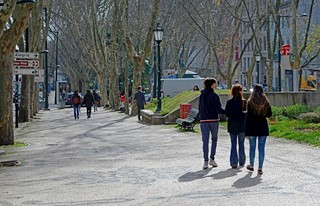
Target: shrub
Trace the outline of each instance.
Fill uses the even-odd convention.
[[[284,112],[283,115],[289,117],[290,119],[294,119],[298,118],[298,117],[300,114],[308,112],[308,107],[303,105],[297,104],[289,106],[288,106],[284,108]]]
[[[299,120],[300,119],[306,123],[320,123],[320,113],[314,112],[310,112],[308,113],[304,113],[299,116]]]
[[[269,119],[274,120],[279,120],[279,118],[283,117],[284,112],[284,108],[282,107],[272,106],[272,117]]]
[[[320,107],[318,107],[314,109],[314,112],[319,113],[320,113]]]

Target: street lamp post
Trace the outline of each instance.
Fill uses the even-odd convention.
[[[259,63],[261,59],[260,53],[258,51],[255,55],[255,57],[257,65],[256,70],[257,68],[257,78],[256,83],[259,84],[260,82],[260,76],[259,67]]]
[[[279,15],[277,16],[278,26],[277,24],[278,28],[278,91],[281,92],[281,41],[280,26],[280,20],[281,16]]]
[[[61,66],[60,65],[56,65],[55,72],[55,104],[57,104],[57,102],[59,95],[59,91],[58,76],[58,70],[59,70]]]
[[[160,48],[160,44],[162,40],[163,34],[164,29],[160,27],[160,23],[157,23],[156,29],[155,27],[154,30],[154,38],[157,43],[158,47],[158,80],[158,84],[157,101],[157,110],[155,111],[160,112],[161,110],[161,69]]]
[[[154,38],[153,44],[154,58],[153,73],[154,77],[153,78],[153,98],[156,98],[157,90],[157,79],[156,64],[156,42]]]
[[[278,91],[281,91],[281,42],[282,44],[281,39],[281,31],[280,24],[281,18],[289,17],[293,17],[291,16],[281,16],[279,13],[277,16],[277,20],[278,24],[277,22],[278,32],[278,87],[279,85]],[[303,13],[299,16],[302,17],[306,17],[309,16],[305,13]],[[300,89],[300,82],[299,84],[299,91]]]
[[[48,46],[47,37],[45,37],[45,50],[42,52],[45,53],[45,103],[44,110],[49,110],[49,104],[48,97],[49,93],[48,82],[49,75],[48,68]],[[47,5],[48,1],[44,1],[44,5],[45,19],[46,25],[47,23],[48,18]],[[46,26],[48,26],[47,24]]]

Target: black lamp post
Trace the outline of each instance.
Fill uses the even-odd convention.
[[[278,91],[281,91],[281,42],[282,44],[281,39],[281,31],[280,24],[281,18],[291,17],[293,16],[283,16],[279,14],[277,16],[278,37],[278,87],[279,85]],[[303,13],[299,16],[302,17],[306,17],[309,16],[305,13]],[[300,79],[299,81],[299,91],[300,89]]]
[[[259,76],[260,77],[259,67],[259,63],[261,59],[260,53],[258,51],[255,55],[255,57],[257,65],[256,70],[257,68],[257,78],[256,83],[259,84],[261,83],[259,82],[260,80]]]
[[[59,70],[61,66],[60,65],[56,65],[55,72],[55,104],[57,104],[57,100],[59,95],[59,91],[58,78],[58,70]]]
[[[153,44],[154,58],[153,73],[154,77],[153,78],[153,98],[156,98],[157,90],[156,92],[157,88],[157,81],[156,77],[157,79],[156,64],[156,42],[154,38]]]
[[[160,23],[157,23],[156,29],[155,27],[154,30],[154,39],[157,43],[158,47],[158,85],[157,102],[157,110],[155,111],[160,112],[161,110],[161,69],[160,48],[160,44],[162,40],[163,34],[164,29],[160,27]]]

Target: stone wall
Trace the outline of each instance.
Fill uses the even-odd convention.
[[[273,93],[265,93],[270,101],[271,105],[278,106],[287,106],[297,104],[301,104],[309,106],[314,107],[320,106],[320,92],[289,92],[283,93],[285,92]],[[163,117],[158,115],[153,114],[153,112],[149,111],[142,112],[143,121],[150,124],[163,124],[175,123],[176,119],[180,116],[180,108],[176,109]],[[222,106],[222,108],[225,108],[226,103],[230,96],[226,94],[219,95]],[[189,102],[192,106],[192,108],[198,109],[199,97],[198,97]],[[248,99],[251,93],[244,93],[244,99]]]

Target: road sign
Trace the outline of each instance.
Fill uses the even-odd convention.
[[[37,60],[14,60],[14,67],[19,68],[21,67],[26,68],[30,67],[31,68],[38,68],[39,66],[39,61]]]
[[[39,58],[39,53],[35,52],[15,52],[14,55],[14,59],[17,60],[32,59],[38,60]]]
[[[290,55],[290,45],[288,44],[284,45],[282,45],[281,48],[281,55],[283,56]]]
[[[23,75],[34,75],[38,73],[38,71],[34,69],[26,68],[21,68],[17,69],[13,69],[13,74],[16,75],[20,75],[18,74]]]

